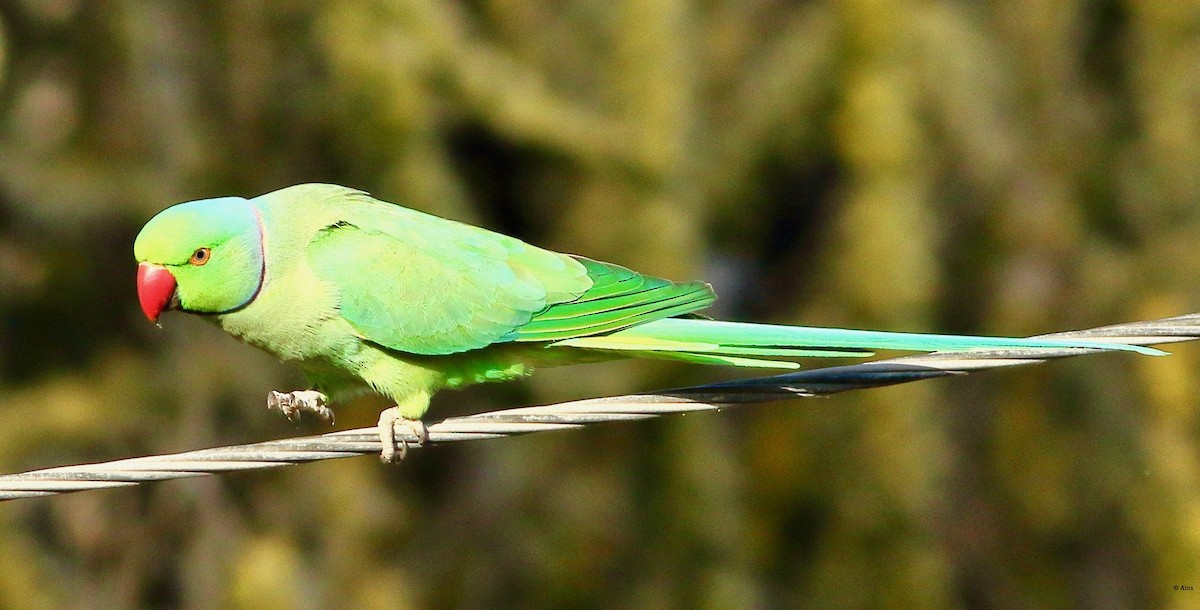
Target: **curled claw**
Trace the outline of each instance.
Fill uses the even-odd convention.
[[[407,457],[408,443],[407,437],[411,436],[416,439],[416,446],[422,446],[428,442],[428,431],[425,425],[419,420],[410,419],[400,416],[398,407],[392,407],[381,412],[378,424],[378,429],[382,447],[380,458],[382,462],[395,464]]]
[[[295,422],[299,421],[302,412],[307,411],[333,424],[334,420],[334,413],[327,405],[327,396],[315,390],[285,392],[271,391],[267,398],[267,407],[271,410],[277,410],[284,414],[289,420]]]

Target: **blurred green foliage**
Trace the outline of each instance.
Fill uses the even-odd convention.
[[[0,4],[0,383],[0,465],[8,471],[314,433],[318,422],[294,426],[262,407],[267,390],[298,387],[297,373],[195,319],[171,314],[160,332],[140,319],[133,288],[132,236],[151,214],[173,202],[229,194],[251,196],[297,182],[329,181],[366,189],[386,200],[491,227],[543,245],[682,279],[706,277],[719,288],[719,316],[806,324],[1022,335],[1200,310],[1200,211],[1200,4],[1193,0],[967,1],[371,0],[207,2],[12,0]],[[368,608],[443,607],[1195,607],[1200,583],[1199,351],[1180,345],[1172,358],[1096,357],[1016,371],[743,410],[422,451],[396,469],[366,458],[0,505],[0,607]],[[709,368],[626,362],[544,372],[527,382],[441,395],[434,415],[699,382],[727,373]],[[371,425],[381,403],[368,400],[341,408],[338,426]]]

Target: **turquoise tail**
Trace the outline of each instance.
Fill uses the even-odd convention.
[[[1075,348],[1102,350],[1130,351],[1148,355],[1165,355],[1164,351],[1142,346],[1095,341],[946,335],[789,326],[721,321],[693,318],[663,318],[605,334],[570,338],[549,345],[600,350],[615,350],[639,356],[675,359],[708,364],[793,369],[801,366],[790,359],[808,357],[863,357],[872,355],[874,349],[925,352],[988,349]]]

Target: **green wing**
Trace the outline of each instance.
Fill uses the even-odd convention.
[[[308,263],[318,276],[338,288],[340,314],[366,339],[392,349],[423,355],[445,355],[476,349],[500,342],[547,342],[605,332],[706,307],[715,298],[707,284],[695,283],[679,284],[638,274],[625,268],[540,249],[504,235],[370,199],[358,192],[345,205],[344,220],[324,228],[309,245]]]
[[[553,305],[533,317],[531,321],[505,336],[503,340],[522,341],[556,341],[618,330],[653,320],[689,313],[707,307],[716,298],[710,286],[702,282],[676,283],[664,279],[642,275],[623,267],[579,257],[575,258],[587,268],[587,274],[594,284],[575,300]]]

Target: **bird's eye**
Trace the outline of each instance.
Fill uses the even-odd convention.
[[[210,258],[210,248],[203,247],[195,250],[192,254],[188,262],[193,265],[198,266],[206,264]]]

